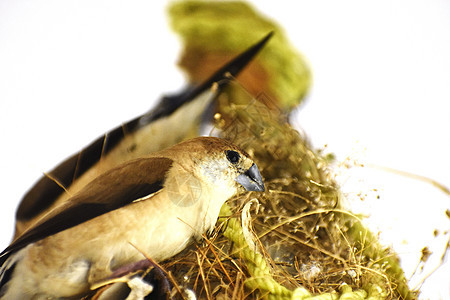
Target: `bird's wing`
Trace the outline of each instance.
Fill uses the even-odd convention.
[[[142,158],[128,162],[103,174],[94,180],[81,191],[63,205],[52,210],[33,226],[10,244],[0,255],[0,262],[3,262],[12,253],[30,244],[62,231],[90,220],[96,217],[129,204],[139,199],[147,196],[159,191],[163,186],[166,175],[173,163],[172,159],[161,157],[151,157],[149,158]]]
[[[240,72],[253,58],[271,37],[272,33],[269,33],[266,37],[239,55],[221,68],[203,83],[195,87],[190,87],[176,95],[165,97],[159,103],[153,110],[130,121],[112,130],[105,135],[100,137],[81,151],[68,158],[39,180],[28,192],[23,198],[16,213],[16,217],[17,221],[26,221],[37,217],[47,209],[64,193],[64,189],[68,189],[76,179],[81,176],[98,162],[102,157],[106,155],[123,141],[127,134],[131,134],[145,126],[151,126],[154,122],[170,115],[180,108],[189,103],[210,89],[214,83],[218,83],[219,87],[227,83],[227,78],[237,76]]]

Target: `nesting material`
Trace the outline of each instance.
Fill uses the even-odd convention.
[[[176,292],[188,287],[200,299],[348,299],[413,299],[417,296],[409,290],[395,253],[379,244],[376,237],[363,226],[359,218],[341,207],[341,194],[335,182],[327,159],[311,149],[305,137],[291,127],[277,114],[249,96],[239,84],[233,84],[220,100],[227,110],[216,116],[217,128],[214,133],[231,140],[242,147],[253,156],[264,177],[267,191],[263,195],[250,193],[230,201],[223,207],[216,231],[212,235],[168,261],[162,263],[162,267],[169,273],[177,287],[172,290],[177,297],[184,297]],[[259,204],[258,212],[247,203],[256,197]],[[241,103],[237,105],[231,100],[238,96]],[[247,104],[241,104],[247,94]],[[246,217],[242,220],[243,209]]]

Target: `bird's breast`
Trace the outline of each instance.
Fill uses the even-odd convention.
[[[81,293],[89,286],[107,277],[116,269],[128,263],[144,259],[146,256],[158,261],[171,257],[184,249],[194,236],[203,234],[200,202],[189,205],[180,205],[167,190],[163,190],[150,199],[135,202],[122,208],[115,210],[35,243],[26,248],[27,254],[21,264],[27,265],[32,272],[26,276],[30,276],[29,281],[39,285],[39,290],[46,291],[51,295],[57,290],[54,282],[66,282],[59,296]]]

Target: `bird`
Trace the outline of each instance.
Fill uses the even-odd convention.
[[[258,42],[244,51],[222,67],[202,83],[196,86],[189,86],[184,90],[175,95],[163,97],[154,109],[123,124],[111,130],[98,138],[79,152],[74,154],[46,173],[31,187],[21,200],[16,213],[16,221],[14,239],[19,236],[49,211],[57,206],[64,204],[74,194],[99,175],[113,167],[128,160],[134,159],[152,152],[158,151],[173,145],[189,137],[189,131],[199,123],[202,115],[214,101],[215,98],[228,83],[230,79],[238,75],[264,46],[274,33],[270,32]]]
[[[198,137],[157,152],[118,165],[95,178],[68,201],[52,210],[15,240],[0,254],[0,299],[28,299],[77,297],[90,290],[95,284],[125,265],[142,260],[144,256],[138,249],[158,263],[178,253],[194,240],[199,240],[204,233],[212,231],[217,221],[221,206],[234,196],[247,191],[265,192],[264,182],[258,167],[247,153],[229,141],[214,137]]]

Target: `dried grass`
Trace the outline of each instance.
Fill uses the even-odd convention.
[[[178,255],[159,264],[173,284],[172,295],[174,299],[190,299],[186,291],[190,290],[199,299],[416,299],[417,294],[409,290],[395,253],[379,244],[377,238],[364,227],[359,217],[344,209],[340,204],[342,196],[330,170],[328,158],[312,150],[306,138],[288,124],[282,115],[258,101],[253,100],[239,84],[235,83],[221,95],[219,113],[215,115],[216,127],[212,133],[231,140],[242,147],[254,158],[265,180],[266,193],[248,193],[231,200],[222,208],[221,215],[214,232]],[[239,98],[239,105],[231,100]]]

